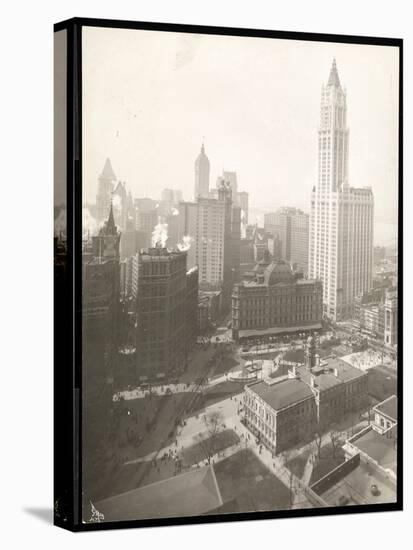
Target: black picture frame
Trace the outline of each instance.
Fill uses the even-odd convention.
[[[327,34],[177,24],[82,18],[73,18],[54,25],[54,33],[65,30],[67,34],[66,118],[67,248],[64,261],[65,273],[60,285],[55,283],[54,336],[54,481],[55,525],[74,531],[91,531],[137,527],[149,527],[316,516],[392,511],[403,510],[403,39]],[[82,27],[99,27],[230,36],[388,46],[398,48],[399,54],[398,207],[398,376],[397,380],[398,400],[397,491],[397,501],[389,504],[373,504],[278,511],[232,513],[189,517],[142,519],[127,521],[83,523],[81,519],[82,499],[82,455],[81,451],[82,431],[82,390],[81,359],[82,355],[81,274],[82,176]]]

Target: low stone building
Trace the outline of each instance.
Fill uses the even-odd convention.
[[[260,381],[246,386],[243,404],[243,418],[246,425],[260,441],[270,450],[276,454],[300,442],[310,439],[317,424],[317,408],[313,393],[309,387],[298,380],[290,379],[286,376],[281,379],[276,379],[272,381]]]
[[[302,444],[314,438],[316,432],[324,432],[334,423],[340,421],[347,413],[360,411],[368,405],[367,392],[367,374],[339,359],[331,359],[320,361],[313,338],[309,337],[304,365],[292,367],[287,375],[272,379],[263,380],[247,385],[245,389],[241,416],[246,425],[263,444],[272,452],[276,454],[298,444]]]
[[[389,430],[397,425],[397,420],[398,416],[397,411],[397,399],[396,395],[392,395],[392,396],[377,404],[371,409],[374,415],[374,421],[373,428],[377,431],[382,434]]]

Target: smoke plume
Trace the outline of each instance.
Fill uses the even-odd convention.
[[[182,242],[177,244],[178,249],[181,251],[187,251],[190,249],[192,241],[195,240],[190,235],[186,235],[182,237]]]
[[[166,244],[168,237],[168,224],[163,221],[160,216],[158,219],[158,224],[156,225],[152,234],[152,247],[160,247],[164,248]]]
[[[82,212],[82,233],[83,237],[92,236],[97,234],[99,229],[98,224],[95,218],[91,214],[87,207],[83,207]]]

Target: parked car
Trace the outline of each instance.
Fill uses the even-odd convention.
[[[372,484],[371,487],[371,492],[373,496],[379,496],[381,493],[379,489],[376,484]]]

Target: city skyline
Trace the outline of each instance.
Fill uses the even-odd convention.
[[[87,28],[82,28],[82,164],[83,208],[81,284],[82,307],[81,377],[82,522],[167,518],[245,512],[307,509],[397,503],[398,453],[398,259],[397,241],[388,228],[386,247],[374,247],[374,220],[389,226],[397,219],[398,121],[397,48],[304,41]],[[64,258],[71,244],[68,218],[55,199],[55,252],[56,282],[63,285],[67,274]]]
[[[236,171],[240,188],[250,193],[251,224],[257,216],[282,206],[296,206],[308,212],[311,189],[317,178],[317,156],[318,106],[321,83],[326,81],[332,58],[336,58],[341,79],[348,92],[350,139],[349,185],[356,187],[372,186],[375,199],[376,244],[394,244],[394,237],[383,239],[387,227],[395,236],[397,177],[397,83],[398,65],[396,49],[342,44],[305,43],[297,41],[250,39],[247,49],[243,40],[233,37],[215,37],[166,33],[127,33],[105,28],[105,45],[100,38],[99,29],[87,29],[84,67],[94,64],[90,80],[84,79],[84,106],[93,95],[93,110],[85,109],[85,132],[90,139],[85,140],[84,189],[86,202],[94,202],[98,176],[108,155],[111,159],[116,174],[136,196],[160,197],[162,189],[170,187],[182,189],[185,200],[192,200],[194,181],[194,163],[203,142],[211,165],[211,188],[223,169]],[[137,52],[146,40],[148,60],[139,59],[139,67],[143,72],[123,71],[119,47],[109,51],[111,44],[119,46],[118,32],[122,33],[122,44]],[[249,113],[240,117],[248,99],[245,84],[254,98]],[[227,72],[224,86],[221,82],[230,63],[235,64],[234,70]],[[101,108],[110,104],[109,114],[103,118]],[[254,193],[258,177],[263,193]],[[249,74],[247,83],[238,69]],[[294,111],[302,124],[291,118]],[[215,53],[220,46],[222,53],[218,58]],[[356,55],[359,48],[363,48],[363,56]],[[149,111],[158,108],[158,117]],[[152,94],[150,105],[144,102]],[[179,132],[177,121],[178,116],[181,120]],[[298,154],[302,162],[295,162]],[[137,78],[140,86],[135,88]]]

